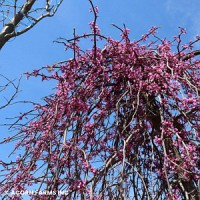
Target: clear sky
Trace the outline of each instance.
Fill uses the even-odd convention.
[[[45,19],[42,21],[30,31],[14,39],[13,39],[4,46],[0,53],[0,74],[2,74],[10,79],[15,79],[20,77],[25,72],[45,66],[53,64],[56,62],[69,59],[67,52],[64,51],[64,47],[60,44],[53,43],[53,41],[60,37],[63,37],[68,39],[73,37],[73,28],[75,28],[78,35],[89,31],[88,23],[93,19],[92,15],[89,11],[90,6],[87,0],[64,0],[64,2],[61,6],[56,15],[52,18]],[[113,23],[121,27],[125,24],[131,31],[131,39],[139,39],[141,35],[147,32],[147,30],[153,26],[159,26],[159,36],[168,38],[169,39],[178,33],[178,27],[185,27],[188,33],[187,38],[188,40],[193,39],[196,35],[200,35],[200,1],[198,0],[113,0],[97,0],[93,3],[99,6],[99,16],[98,23],[102,33],[108,36],[118,37],[119,32],[111,24]],[[36,102],[40,102],[42,97],[51,93],[51,88],[54,88],[54,83],[44,83],[37,79],[32,78],[27,81],[23,75],[20,87],[21,91],[16,100],[31,100]],[[11,117],[15,116],[26,109],[25,105],[19,104],[0,111],[0,123],[4,123],[6,117]],[[9,133],[5,127],[0,127],[0,139],[8,135]],[[0,151],[0,159],[5,156],[8,149],[7,146]],[[1,101],[3,96],[0,92],[0,99]]]

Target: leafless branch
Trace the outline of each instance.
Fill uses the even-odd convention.
[[[0,6],[2,10],[0,10],[0,12],[3,16],[0,20],[2,23],[2,29],[0,33],[0,49],[5,45],[7,41],[14,37],[18,36],[26,32],[32,28],[39,22],[43,19],[47,17],[52,17],[57,11],[61,4],[62,4],[63,0],[58,1],[56,5],[50,4],[50,1],[47,1],[43,0],[39,2],[35,0],[26,0],[24,4],[15,0],[13,3],[7,2],[6,0],[0,2]]]

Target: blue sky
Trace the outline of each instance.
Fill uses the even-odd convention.
[[[93,19],[92,15],[89,11],[90,6],[87,0],[64,0],[64,2],[61,6],[56,15],[52,18],[45,19],[30,31],[8,42],[0,52],[0,73],[11,79],[15,79],[20,77],[25,72],[45,66],[53,64],[56,62],[69,59],[69,54],[64,51],[64,46],[52,42],[61,36],[68,39],[73,37],[73,28],[75,28],[78,35],[89,31],[88,23]],[[200,0],[123,0],[97,0],[93,3],[99,6],[99,16],[98,23],[103,34],[117,38],[120,32],[110,25],[113,23],[123,28],[123,22],[131,31],[131,39],[139,39],[142,34],[146,33],[151,26],[159,26],[159,36],[168,38],[169,39],[178,33],[178,26],[183,27],[187,29],[188,34],[186,37],[187,40],[193,39],[196,35],[200,34],[200,11],[199,13],[200,4]],[[16,100],[31,100],[37,102],[41,102],[42,97],[51,93],[55,83],[45,83],[33,78],[27,81],[23,75],[20,87],[21,91]],[[23,111],[27,108],[23,104],[12,106],[0,111],[0,117],[1,123],[5,122],[5,118],[15,116],[21,111]],[[0,139],[11,133],[4,127],[0,127]],[[3,151],[0,151],[0,159],[5,156],[5,151],[7,151],[9,147],[5,147]],[[9,95],[12,91],[8,91],[5,95]],[[0,93],[0,101],[4,95]],[[87,45],[86,41],[83,45]]]

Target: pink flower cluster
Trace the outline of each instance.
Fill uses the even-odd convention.
[[[154,38],[157,28],[154,27],[138,41],[130,41],[128,28],[123,31],[121,40],[107,39],[104,51],[96,46],[84,53],[78,45],[74,50],[74,44],[68,44],[66,47],[76,51],[76,56],[65,63],[50,69],[47,65],[47,73],[42,69],[34,71],[27,76],[40,76],[47,81],[56,80],[57,84],[55,94],[45,98],[46,104],[35,106],[36,117],[26,127],[21,129],[24,139],[20,141],[19,146],[25,149],[25,154],[17,158],[16,162],[6,165],[4,162],[5,171],[9,170],[1,188],[0,193],[13,188],[28,188],[31,184],[38,188],[44,188],[50,190],[66,189],[69,193],[68,199],[72,198],[102,199],[119,198],[119,186],[129,184],[128,195],[133,191],[139,196],[143,190],[146,195],[152,195],[152,187],[155,193],[160,191],[160,198],[169,196],[174,199],[179,199],[185,195],[183,187],[187,190],[197,184],[200,173],[199,141],[200,137],[199,114],[200,63],[191,52],[190,43],[177,53],[173,51],[174,43],[162,39],[160,43],[152,42],[146,46],[145,41]],[[133,190],[137,181],[142,190]],[[96,25],[90,23],[92,29],[98,29]],[[156,186],[151,185],[151,181],[155,181]],[[168,185],[167,190],[162,189]],[[29,113],[21,115],[25,117]],[[181,33],[185,32],[181,28]]]

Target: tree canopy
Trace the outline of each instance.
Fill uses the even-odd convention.
[[[21,199],[21,194],[31,188],[35,190],[35,194],[28,194],[34,199],[53,199],[79,199],[163,199],[199,199],[200,161],[199,127],[200,111],[199,97],[200,87],[200,60],[198,59],[199,51],[194,49],[194,44],[199,41],[199,37],[185,44],[180,43],[185,31],[181,27],[179,35],[171,40],[161,39],[156,34],[157,28],[153,27],[137,41],[130,38],[128,29],[115,26],[120,32],[121,39],[117,40],[102,35],[96,23],[98,9],[91,2],[94,19],[90,24],[91,28],[91,33],[61,41],[68,51],[72,50],[74,58],[56,64],[39,69],[32,72],[27,72],[27,76],[41,77],[42,81],[56,81],[55,93],[45,98],[45,105],[34,104],[34,110],[21,115],[15,123],[18,132],[15,136],[7,138],[4,142],[18,141],[14,152],[23,149],[24,153],[17,156],[16,160],[9,163],[1,161],[3,178],[1,182],[0,192],[4,199],[8,197],[11,190],[23,192],[9,197],[13,199]],[[83,39],[91,40],[92,48],[85,50],[78,43]],[[21,126],[17,123],[28,117],[27,123]],[[41,190],[49,191],[51,194],[40,195]],[[59,190],[66,190],[65,194],[59,196]],[[100,46],[104,41],[104,48]]]

